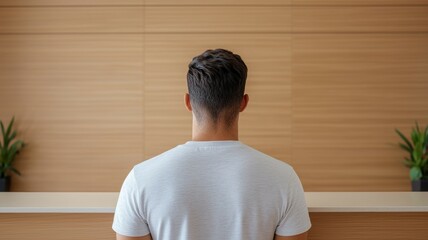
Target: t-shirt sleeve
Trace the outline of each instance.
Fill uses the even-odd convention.
[[[150,232],[148,225],[143,215],[143,205],[143,200],[139,190],[137,184],[134,174],[134,169],[128,175],[125,180],[122,186],[119,196],[116,208],[112,227],[115,232],[121,235],[132,237],[144,236],[149,234]]]
[[[284,191],[286,194],[285,198],[286,200],[286,204],[284,208],[285,211],[282,213],[282,217],[278,225],[276,230],[276,234],[282,236],[290,236],[297,235],[303,233],[307,231],[311,228],[311,224],[302,185],[297,175],[293,170],[291,175],[289,179],[288,189]]]

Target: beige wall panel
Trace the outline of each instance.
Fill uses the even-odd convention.
[[[5,7],[0,9],[0,17],[1,21],[0,28],[0,33],[92,33],[138,33],[142,32],[143,26],[143,7],[35,7],[31,8],[21,7]]]
[[[60,214],[56,213],[48,214],[27,214],[13,213],[11,214],[0,214],[0,230],[2,239],[13,240],[97,240],[115,239],[115,234],[111,227],[113,219],[113,214],[78,214],[68,213]]]
[[[428,213],[310,213],[311,220],[313,225],[309,233],[308,240],[359,240],[366,239],[389,240],[401,240],[405,239],[420,240],[425,240],[427,236],[426,233],[426,224],[428,221]]]
[[[0,39],[0,83],[1,100],[0,105],[0,119],[9,119],[12,115],[16,116],[20,137],[28,143],[17,162],[17,167],[22,173],[22,177],[14,177],[12,190],[17,191],[118,191],[123,180],[132,165],[142,159],[143,88],[142,83],[142,35],[34,35],[30,38],[26,35],[3,35]]]
[[[256,34],[222,35],[202,34],[147,34],[146,39],[145,90],[145,149],[146,157],[150,157],[191,139],[191,114],[184,109],[183,94],[187,92],[186,77],[188,63],[195,56],[210,48],[226,48],[240,54],[249,67],[249,73],[246,92],[251,96],[248,108],[241,116],[240,132],[242,141],[255,147],[260,150],[287,161],[290,156],[290,67],[290,39],[289,35],[271,34],[258,35]]]
[[[401,163],[401,158],[406,154],[397,148],[399,138],[394,131],[396,127],[407,133],[416,119],[423,125],[428,124],[428,106],[425,101],[428,90],[428,45],[428,35],[382,35],[298,35],[293,38],[293,87],[292,91],[293,119],[292,137],[294,161],[304,178],[308,190],[315,191],[333,190],[344,191],[366,191],[408,190],[408,171]],[[403,183],[398,183],[397,178]]]
[[[292,8],[293,32],[318,33],[316,32],[337,33],[355,33],[353,32],[363,33],[367,32],[374,33],[383,33],[424,32],[428,32],[428,6],[408,7],[397,6],[395,7],[381,7],[356,6],[352,7],[296,7]]]
[[[288,32],[291,26],[290,15],[290,7],[251,7],[229,6],[217,6],[205,7],[191,6],[189,7],[145,7],[145,31],[149,33],[192,33],[196,32],[213,33],[234,33],[279,32]]]
[[[125,5],[142,5],[145,0],[71,0],[16,0],[0,0],[0,6],[30,6],[28,7],[37,6],[84,6],[112,5],[118,6]]]
[[[365,191],[370,192],[407,191],[411,191],[411,186],[409,174],[409,169],[404,166],[402,159],[403,153],[399,150],[392,147],[386,148],[372,149],[368,147],[364,148],[338,148],[333,146],[323,149],[312,147],[293,147],[294,158],[292,164],[299,176],[306,191]],[[293,128],[293,131],[300,131],[299,128]],[[330,135],[327,132],[326,136]]]
[[[295,6],[303,5],[324,6],[348,6],[352,7],[359,6],[405,6],[424,5],[428,5],[428,0],[326,0],[322,1],[316,0],[291,0],[291,4]]]
[[[186,5],[196,6],[207,5],[211,6],[220,5],[255,5],[259,6],[262,5],[288,5],[290,4],[292,0],[267,0],[263,1],[255,0],[213,0],[209,1],[191,0],[179,0],[181,1],[175,0],[144,0],[146,5]]]

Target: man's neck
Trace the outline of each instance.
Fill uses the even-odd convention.
[[[238,141],[238,120],[233,124],[229,126],[225,124],[220,122],[216,124],[205,123],[199,124],[194,117],[192,127],[192,140],[195,141]]]

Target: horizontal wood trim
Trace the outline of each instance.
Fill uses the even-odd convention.
[[[224,33],[230,33],[249,32],[253,33],[272,32],[287,32],[291,30],[290,13],[290,8],[284,7],[258,7],[220,6],[202,7],[191,6],[187,7],[145,7],[145,31],[148,33],[185,33],[204,32],[211,33],[215,32]]]
[[[143,55],[142,36],[134,35],[32,35],[30,41],[26,35],[5,35],[0,38],[1,65],[0,86],[2,99],[9,99],[0,101],[0,118],[4,120],[15,114],[17,121],[17,128],[20,133],[19,138],[28,143],[21,155],[16,160],[16,168],[21,171],[22,176],[13,176],[12,183],[12,191],[118,191],[125,176],[133,165],[142,160],[143,144],[142,130],[143,118],[142,53]]]
[[[141,33],[143,29],[143,7],[50,7],[30,8],[6,7],[0,9],[0,19],[2,19],[0,26],[0,34],[11,33],[102,33]]]
[[[74,214],[70,213],[64,214],[53,213],[49,214],[22,214],[12,213],[10,214],[0,214],[0,230],[3,239],[14,240],[23,239],[46,240],[96,240],[115,239],[115,232],[111,229],[113,218],[113,214]]]
[[[364,7],[357,6],[353,7],[296,7],[292,8],[292,19],[293,23],[292,30],[296,33],[302,32],[307,33],[397,33],[419,33],[421,32],[428,33],[428,6],[408,7],[409,6],[389,7]]]
[[[308,238],[310,240],[356,240],[365,239],[396,240],[407,239],[422,240],[426,239],[426,223],[428,219],[427,213],[310,213],[312,225]],[[79,239],[83,240],[96,239],[114,239],[115,235],[111,227],[114,214],[22,214],[12,213],[14,214],[0,214],[0,229],[3,238],[11,240],[18,240],[30,238],[36,240],[72,240]]]
[[[404,239],[421,240],[426,239],[426,224],[428,220],[428,213],[310,213],[311,220],[313,225],[309,233],[308,240],[356,240],[367,239],[390,240],[400,240]]]

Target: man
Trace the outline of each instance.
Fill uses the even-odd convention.
[[[189,65],[187,80],[189,94],[185,94],[185,106],[193,113],[192,140],[135,166],[124,181],[120,194],[115,214],[113,225],[118,240],[135,239],[146,240],[150,239],[159,240],[278,240],[306,239],[308,230],[311,226],[301,184],[297,175],[289,165],[264,154],[238,141],[238,125],[239,113],[245,110],[249,100],[248,94],[244,94],[247,72],[247,68],[240,56],[223,49],[209,50],[194,58]]]

